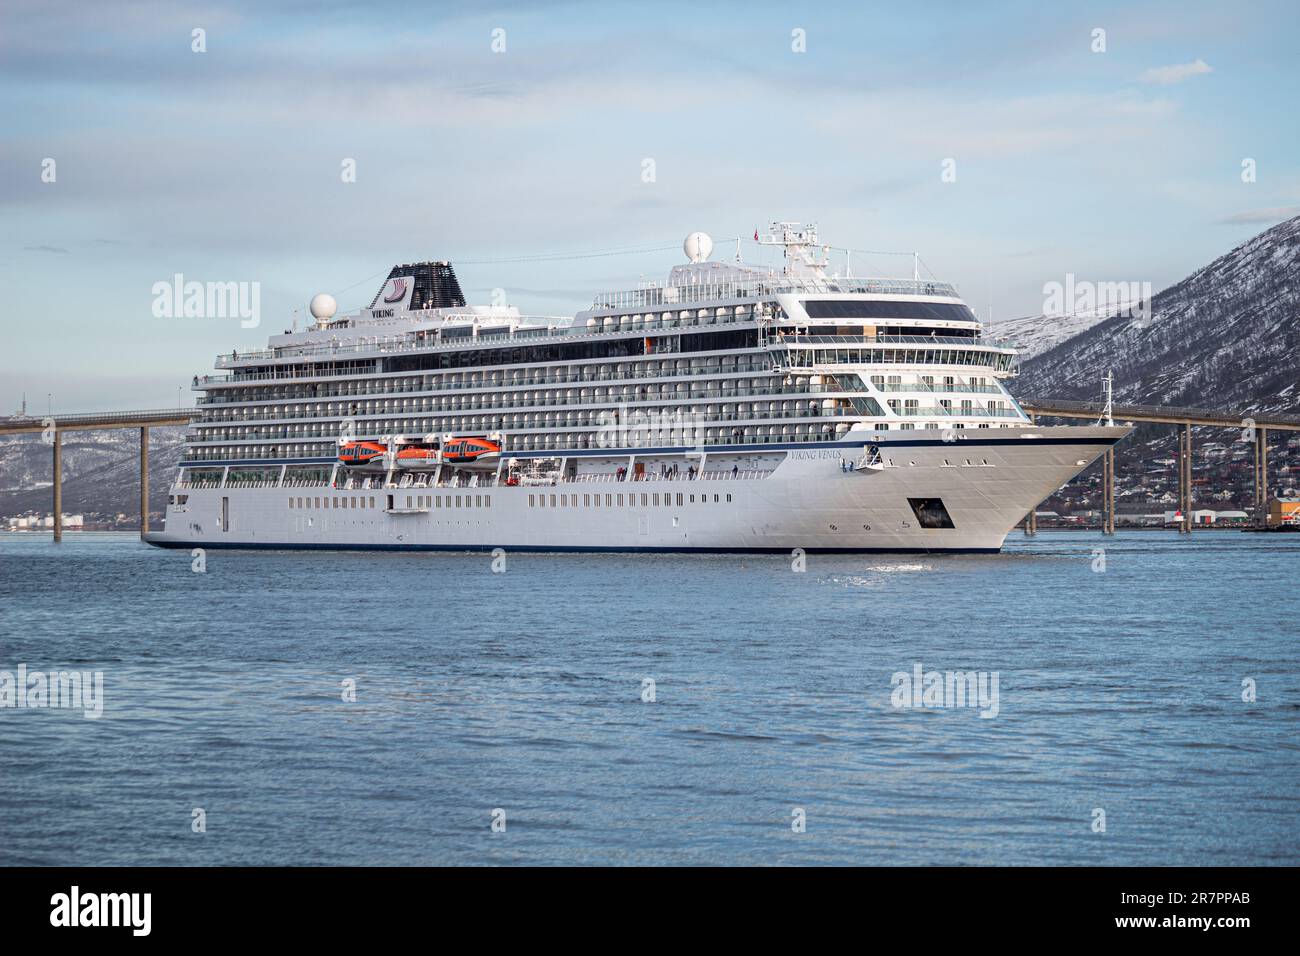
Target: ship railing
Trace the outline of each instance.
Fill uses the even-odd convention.
[[[646,307],[673,309],[698,302],[765,298],[778,294],[897,294],[942,297],[957,297],[957,288],[949,283],[933,281],[885,278],[813,277],[801,278],[782,276],[770,273],[721,282],[678,285],[657,285],[596,295],[593,301],[592,310]]]
[[[884,347],[896,345],[954,345],[990,349],[1010,350],[1015,347],[1004,340],[982,336],[879,335],[873,336],[829,335],[782,335],[773,337],[771,348],[797,347],[802,348],[816,348],[831,345],[850,345],[856,347]]]
[[[251,405],[244,401],[202,404],[206,407],[217,404],[235,406],[231,411],[246,409],[254,414],[235,416],[220,414],[227,409],[214,410],[198,420],[198,424],[218,424],[226,422],[273,421],[292,419],[342,418],[400,416],[457,413],[477,414],[484,411],[549,407],[571,407],[644,403],[670,403],[680,398],[706,399],[763,397],[771,395],[782,396],[815,395],[854,391],[850,389],[813,385],[779,385],[771,387],[737,388],[702,388],[689,391],[667,391],[608,396],[579,396],[568,398],[499,399],[475,403],[464,401],[446,404],[418,401],[414,404],[367,409],[346,407],[332,411],[320,411],[311,406],[323,404],[314,399],[283,399],[267,400],[285,404],[287,411],[272,414],[266,405]],[[341,403],[347,406],[359,403]]]
[[[853,464],[854,468],[860,470],[875,470],[883,467],[883,460],[880,452],[877,446],[872,445],[865,447],[861,455]]]
[[[929,406],[925,407],[913,407],[891,408],[892,412],[903,417],[981,417],[1018,418],[1022,417],[1020,412],[1013,408],[1001,408],[989,409],[985,407],[979,406],[949,408],[944,406]]]
[[[888,393],[903,392],[1003,394],[1003,390],[997,386],[987,385],[967,385],[925,384],[921,383],[907,384],[888,383],[875,386],[877,390]]]
[[[543,478],[541,484],[518,485],[522,487],[556,487],[564,485],[600,483],[641,483],[680,484],[700,480],[754,480],[769,477],[774,469],[743,469],[733,473],[729,468],[716,470],[696,471],[692,474],[688,471],[666,474],[647,472],[639,475],[625,472],[620,476],[618,472],[586,473],[574,476]]]
[[[700,426],[719,422],[858,417],[864,414],[851,408],[822,408],[819,403],[809,403],[809,407],[790,409],[752,409],[750,414],[742,414],[739,410],[725,411],[701,419]],[[657,430],[661,427],[651,422],[639,422],[634,419],[624,426],[604,412],[585,420],[522,423],[513,425],[483,425],[485,429],[495,431],[505,428],[513,432],[615,428],[622,427],[631,432]],[[251,441],[302,441],[316,439],[338,439],[339,428],[325,428],[294,432],[290,434],[268,429],[248,430],[237,436],[214,438],[191,433],[185,436],[185,443],[192,444],[244,443]],[[764,405],[769,403],[765,398],[750,402],[739,402],[734,404]],[[220,423],[203,423],[204,427],[231,427]],[[383,412],[359,418],[383,417]],[[694,420],[683,423],[689,427],[694,427]],[[786,397],[780,401],[793,401]]]
[[[544,488],[588,484],[624,483],[629,484],[680,484],[703,480],[759,480],[772,476],[774,469],[742,469],[734,472],[728,468],[689,473],[680,471],[674,474],[645,473],[641,475],[625,474],[621,476],[616,472],[589,473],[573,476],[532,476],[531,480],[519,482],[515,487],[526,488]],[[341,490],[415,489],[437,490],[469,490],[507,486],[506,477],[499,481],[493,476],[482,476],[479,481],[434,480],[408,477],[384,484],[382,479],[368,486],[347,481],[337,486]],[[251,487],[247,485],[227,484],[227,487]]]
[[[697,477],[706,480],[757,480],[770,477],[773,472],[772,470],[743,470],[738,472],[722,469],[724,470],[706,470],[698,474]]]
[[[507,388],[578,387],[650,379],[665,379],[701,376],[723,376],[772,373],[771,363],[766,360],[730,366],[703,366],[686,369],[669,369],[650,371],[635,370],[623,375],[608,374],[591,377],[537,377],[477,382],[464,382],[430,385],[406,385],[357,391],[331,391],[299,396],[280,396],[252,401],[303,401],[446,391],[459,393],[486,390],[498,391]],[[316,377],[314,373],[298,376],[257,373],[250,375],[214,375],[197,377],[200,385],[240,383],[247,381],[281,381],[304,380]],[[197,404],[236,404],[250,401],[247,397],[226,398],[210,395],[197,398]],[[364,376],[381,374],[376,372],[339,373]],[[376,385],[393,379],[375,379]]]
[[[860,390],[817,385],[792,386],[781,385],[768,388],[741,389],[733,388],[691,390],[687,392],[661,392],[654,395],[644,394],[587,397],[500,401],[477,404],[460,403],[444,405],[416,404],[392,408],[361,409],[339,409],[332,412],[309,409],[310,414],[296,414],[288,412],[257,414],[265,411],[265,406],[248,406],[254,414],[240,417],[211,414],[195,421],[200,425],[217,425],[269,421],[385,417],[418,415],[422,416],[456,414],[478,415],[484,412],[517,409],[596,406],[618,406],[642,403],[657,404],[670,404],[685,398],[704,400],[739,399],[767,400],[768,396],[779,396],[786,400],[800,396],[866,392],[865,388]],[[999,390],[995,388],[990,391],[996,394]]]
[[[543,342],[558,338],[569,341],[599,338],[636,331],[653,331],[660,329],[692,328],[713,325],[754,324],[753,314],[680,318],[638,325],[630,323],[626,327],[620,323],[600,329],[569,325],[557,325],[553,327],[525,327],[497,332],[481,332],[477,335],[439,337],[426,333],[410,332],[397,336],[374,337],[373,341],[319,346],[291,346],[224,353],[217,356],[214,365],[219,368],[232,368],[247,363],[291,359],[309,359],[347,354],[384,354],[461,349],[471,345],[485,346],[528,344],[534,341]],[[571,322],[573,317],[561,317],[557,321]]]

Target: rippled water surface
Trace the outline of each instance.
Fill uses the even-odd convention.
[[[102,670],[105,712],[98,721],[66,709],[0,709],[0,864],[641,863],[1300,864],[1300,535],[1129,533],[1109,539],[1086,533],[1013,534],[1002,556],[809,556],[803,574],[780,556],[509,555],[506,573],[492,573],[490,555],[208,552],[206,573],[193,573],[189,552],[151,550],[130,537],[71,535],[59,547],[38,536],[0,535],[0,668]],[[892,676],[922,669],[998,672],[998,715],[986,720],[976,708],[894,708]],[[191,832],[195,807],[205,811],[207,833]],[[806,833],[791,831],[795,807],[806,813]],[[505,833],[490,829],[495,808],[505,811]],[[1246,678],[1258,688],[1255,702],[1242,701]],[[1092,832],[1097,808],[1105,811],[1105,833]],[[356,702],[342,700],[346,680],[355,680]]]

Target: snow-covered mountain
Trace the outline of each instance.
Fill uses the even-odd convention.
[[[996,321],[985,326],[985,334],[1000,339],[1004,339],[1018,347],[1022,361],[1050,350],[1062,342],[1083,332],[1109,317],[1112,313],[1108,310],[1064,315],[1037,315]]]
[[[139,431],[135,429],[100,431],[66,431],[62,436],[63,506],[64,513],[110,514],[138,512]],[[35,434],[0,437],[0,516],[18,515],[31,511],[48,514],[52,507],[52,449]],[[184,429],[180,427],[150,428],[150,511],[161,511],[182,450]]]
[[[1300,411],[1300,238],[1300,216],[1266,230],[1168,289],[1153,296],[1150,318],[1121,316],[1101,321],[1023,362],[1013,391],[1022,397],[1097,400],[1106,370],[1114,370],[1116,402],[1211,407],[1243,412]]]

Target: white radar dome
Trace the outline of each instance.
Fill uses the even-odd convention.
[[[312,298],[309,305],[309,309],[313,317],[319,320],[333,317],[337,310],[337,303],[333,296],[326,293],[319,293]]]
[[[708,259],[713,247],[712,238],[705,233],[696,231],[687,236],[683,244],[683,249],[689,261],[695,263],[702,262]]]

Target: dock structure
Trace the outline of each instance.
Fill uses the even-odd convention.
[[[148,491],[149,429],[156,426],[187,425],[199,414],[199,410],[192,408],[57,415],[0,417],[0,435],[37,433],[52,446],[53,538],[56,543],[62,541],[62,436],[65,431],[82,431],[139,428],[140,533],[142,538],[148,531]]]
[[[1268,478],[1268,435],[1270,430],[1300,432],[1300,415],[1252,413],[1238,413],[1190,407],[1131,405],[1112,405],[1109,411],[1113,419],[1129,422],[1168,424],[1179,428],[1177,461],[1179,480],[1178,505],[1181,516],[1178,532],[1189,535],[1195,526],[1193,521],[1194,501],[1192,474],[1194,427],[1217,427],[1238,430],[1244,439],[1254,443],[1254,522],[1257,527],[1266,527],[1270,502]],[[1034,423],[1040,417],[1098,420],[1107,414],[1105,403],[1044,399],[1024,399],[1018,403]],[[1114,450],[1105,452],[1103,467],[1103,532],[1115,533],[1115,473]],[[1032,510],[1026,524],[1026,534],[1034,533]]]

